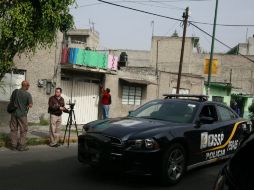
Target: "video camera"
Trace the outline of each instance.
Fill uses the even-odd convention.
[[[72,102],[70,99],[69,102],[66,104],[69,105],[71,110],[73,110],[76,103],[76,101]]]

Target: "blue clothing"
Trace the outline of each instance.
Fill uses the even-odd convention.
[[[102,105],[102,107],[103,119],[108,119],[109,117],[109,105]]]

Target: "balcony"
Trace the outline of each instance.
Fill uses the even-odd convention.
[[[94,72],[107,73],[116,73],[118,68],[118,57],[114,55],[110,54],[106,51],[95,51],[87,50],[79,48],[63,48],[62,53],[61,62],[62,68],[76,70],[81,70]]]

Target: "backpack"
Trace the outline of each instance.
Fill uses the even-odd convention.
[[[17,102],[18,90],[16,89],[13,93],[12,97],[8,105],[7,106],[7,112],[10,114],[16,111],[17,107],[18,109]]]

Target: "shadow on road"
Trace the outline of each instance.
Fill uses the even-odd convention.
[[[182,181],[174,187],[161,187],[158,183],[152,176],[138,176],[126,175],[119,173],[115,173],[112,171],[104,171],[102,172],[79,163],[75,157],[68,157],[63,159],[60,158],[49,161],[42,158],[37,161],[27,161],[7,167],[0,167],[1,190],[12,190],[35,189],[39,190],[52,189],[64,190],[75,189],[87,189],[92,190],[101,189],[105,190],[110,189],[110,190],[119,189],[147,189],[145,190],[154,189],[175,189],[179,190],[192,189],[198,190],[211,189],[218,172],[222,164],[219,164],[201,168],[188,172]]]

